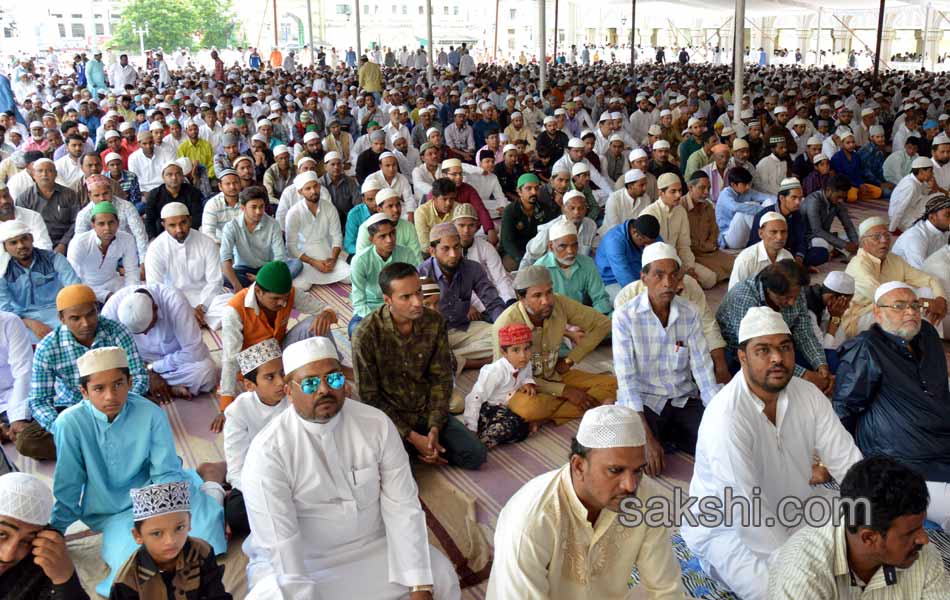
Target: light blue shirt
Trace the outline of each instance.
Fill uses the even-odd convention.
[[[283,238],[283,234],[277,222],[271,217],[265,214],[252,233],[248,229],[242,214],[225,224],[221,234],[220,258],[222,262],[229,260],[233,261],[233,266],[242,266],[254,268],[259,268],[268,262],[284,260],[287,256],[287,251]]]
[[[731,186],[727,186],[721,191],[716,203],[715,212],[717,225],[722,233],[728,231],[732,220],[736,213],[755,215],[760,211],[765,200],[773,200],[771,196],[755,191],[751,189],[740,196]],[[723,238],[721,233],[720,240]]]
[[[54,328],[60,324],[56,307],[56,296],[62,288],[68,285],[82,283],[65,257],[52,251],[33,248],[33,263],[26,269],[15,260],[11,259],[5,272],[0,280],[0,310],[11,312],[22,318],[34,319]]]

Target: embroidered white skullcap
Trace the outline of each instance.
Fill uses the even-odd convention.
[[[556,123],[556,118],[552,116],[545,116],[542,122],[544,126],[550,123]]]
[[[109,130],[105,132],[104,137],[106,140],[114,138],[120,137],[120,135],[117,131],[113,130]]]
[[[365,227],[368,228],[380,222],[385,221],[395,224],[392,220],[386,213],[382,212],[377,212],[372,214],[370,218],[365,221]]]
[[[383,184],[379,183],[377,178],[366,178],[361,186],[361,194],[365,194],[371,191],[377,191],[383,188]]]
[[[738,344],[752,338],[780,334],[791,335],[790,329],[781,314],[766,306],[750,307],[740,322],[738,337]]]
[[[36,476],[20,472],[11,472],[0,476],[0,515],[10,517],[33,525],[44,526],[49,523],[54,502],[54,498],[52,492],[44,482]]]
[[[548,239],[551,241],[556,240],[569,235],[577,235],[578,233],[577,228],[573,222],[566,220],[561,220],[552,225],[548,233]]]
[[[286,145],[281,144],[276,146],[273,150],[273,155],[276,157],[285,154],[289,154],[290,150]]]
[[[829,159],[827,155],[823,153],[818,153],[812,158],[813,164],[817,164],[821,162]]]
[[[648,157],[646,153],[642,148],[636,148],[630,152],[628,158],[628,162],[632,162],[639,159]]]
[[[322,336],[316,336],[293,343],[283,350],[283,363],[285,375],[288,375],[300,367],[310,363],[326,359],[334,359],[339,360],[338,352],[332,341]]]
[[[588,166],[586,162],[578,162],[573,165],[571,169],[571,173],[572,177],[581,174],[590,172],[590,168]]]
[[[818,137],[816,136],[812,136],[807,140],[806,145],[810,146],[815,145],[821,146],[824,142]]]
[[[510,151],[517,151],[518,149],[516,145],[512,144],[506,144],[503,148],[503,154],[504,154]]]
[[[238,364],[242,375],[246,375],[257,368],[273,359],[282,357],[282,351],[278,342],[273,338],[268,338],[243,350],[237,356]]]
[[[667,259],[673,260],[679,265],[683,264],[677,253],[675,248],[669,244],[664,242],[655,242],[646,246],[642,253],[641,266],[645,266],[655,261]]]
[[[462,167],[461,160],[453,158],[451,159],[446,159],[442,161],[441,166],[441,170],[444,172],[449,169],[457,167],[460,168]]]
[[[855,292],[855,279],[844,271],[833,271],[826,276],[823,285],[835,293],[845,295],[853,295]]]
[[[380,189],[375,198],[377,205],[381,205],[384,201],[393,198],[401,198],[399,194],[393,189],[389,187],[384,187]]]
[[[892,291],[900,289],[905,289],[910,290],[916,294],[916,290],[908,284],[901,281],[889,281],[877,287],[874,296],[874,302],[876,303],[885,295]]]
[[[190,212],[187,206],[180,202],[170,202],[162,207],[160,214],[160,218],[163,219],[179,216],[189,216]]]
[[[296,189],[299,190],[305,185],[309,182],[315,182],[319,184],[319,178],[315,171],[308,171],[299,174],[295,177],[293,182]]]
[[[634,169],[629,170],[625,172],[624,177],[624,184],[630,184],[645,178],[647,176],[639,169]]]
[[[870,230],[875,227],[882,226],[887,227],[889,223],[887,219],[879,216],[871,217],[864,220],[860,223],[858,228],[859,236],[863,237]]]
[[[324,159],[324,163],[327,164],[334,160],[338,160],[342,161],[342,157],[340,153],[336,151],[330,151],[325,154]]]
[[[801,189],[802,186],[800,181],[794,177],[789,177],[783,179],[780,184],[779,191],[785,191],[793,189]]]
[[[149,294],[137,291],[129,294],[119,303],[117,314],[118,320],[129,329],[132,334],[142,334],[149,326],[154,316],[153,311],[153,300]]]
[[[123,368],[128,368],[128,362],[126,353],[124,349],[116,346],[107,346],[89,350],[76,361],[80,377],[88,376],[100,372],[112,369]]]
[[[646,436],[641,419],[638,413],[629,407],[617,405],[600,405],[586,411],[578,428],[576,439],[579,444],[585,447],[595,449],[644,446],[646,442]]]
[[[133,521],[140,522],[146,519],[173,513],[190,512],[191,508],[189,483],[185,481],[170,482],[154,484],[141,488],[134,488],[129,491],[132,499]]]
[[[869,136],[876,136],[880,135],[881,136],[885,135],[885,131],[882,125],[874,125],[869,128]],[[950,143],[949,141],[944,143]]]
[[[568,143],[568,148],[581,149],[585,148],[584,141],[580,138],[571,138]]]
[[[115,160],[122,160],[122,157],[118,154],[114,152],[111,152],[106,155],[105,160],[105,164],[107,164]]]
[[[652,145],[653,150],[666,149],[670,149],[670,143],[665,140],[658,140]]]
[[[441,132],[438,128],[434,127],[431,127],[426,130],[426,138],[430,137],[433,133],[441,133]]]
[[[932,145],[935,146],[945,144],[950,144],[950,136],[948,136],[944,133],[939,133],[932,141]]]
[[[760,228],[765,226],[769,222],[774,221],[778,221],[787,222],[784,216],[779,213],[775,211],[769,211],[763,215],[760,219]]]
[[[930,158],[923,156],[918,156],[912,161],[911,168],[914,169],[929,168],[933,168],[934,164]]]
[[[664,190],[673,185],[680,182],[680,178],[678,174],[669,172],[661,174],[657,181],[657,188],[660,190]]]
[[[562,200],[563,203],[566,204],[575,198],[580,198],[586,202],[586,198],[583,193],[577,190],[573,189],[567,192],[566,192]]]
[[[749,149],[750,147],[747,141],[741,138],[736,138],[733,143],[732,150],[735,151],[743,149]]]
[[[378,159],[380,163],[385,159],[390,158],[396,159],[396,157],[394,153],[387,151],[385,151],[380,154]]]
[[[314,131],[310,131],[305,134],[303,138],[303,142],[306,143],[312,140],[319,140],[320,138],[318,133]],[[275,156],[277,149],[275,147]]]

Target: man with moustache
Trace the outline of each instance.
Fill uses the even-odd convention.
[[[517,269],[525,253],[528,242],[535,237],[539,226],[557,216],[555,212],[545,210],[545,206],[538,203],[538,194],[540,186],[540,181],[537,176],[532,173],[526,173],[519,177],[517,186],[519,198],[518,202],[513,202],[506,206],[502,214],[501,235],[502,258],[506,268],[512,271]]]
[[[947,364],[940,338],[935,327],[922,318],[923,304],[912,286],[900,281],[889,281],[875,290],[873,309],[874,323],[870,328],[844,344],[840,351],[841,360],[833,400],[834,407],[844,425],[852,434],[858,446],[865,454],[890,456],[921,472],[925,478],[932,502],[927,510],[928,518],[944,526],[950,526],[950,462],[946,458],[950,443],[950,393]]]
[[[242,547],[249,557],[248,584],[256,598],[283,597],[282,588],[289,578],[312,585],[313,597],[334,600],[355,598],[429,600],[457,600],[460,596],[459,580],[447,558],[428,544],[425,520],[408,459],[396,427],[383,411],[345,397],[345,379],[335,346],[325,338],[310,338],[291,345],[284,350],[285,392],[293,405],[269,422],[248,451],[242,475],[242,485],[251,533]]]
[[[608,316],[613,312],[613,307],[609,296],[606,291],[593,258],[580,253],[578,230],[572,221],[555,221],[555,225],[549,228],[546,232],[548,251],[533,264],[547,268],[551,275],[554,292],[586,305]]]
[[[453,208],[452,221],[458,231],[462,247],[464,258],[478,263],[482,266],[501,299],[508,305],[515,300],[515,295],[510,274],[506,270],[500,256],[494,246],[484,236],[476,236],[479,226],[479,222],[474,209],[470,204],[463,204],[459,203]],[[485,306],[476,296],[472,304],[480,312],[485,312]]]
[[[766,305],[748,308],[738,330],[740,373],[715,396],[706,408],[698,432],[695,467],[688,494],[693,498],[714,497],[724,503],[725,490],[731,490],[733,497],[755,498],[760,502],[761,516],[753,526],[741,523],[739,503],[732,503],[731,519],[712,526],[686,519],[681,534],[699,561],[704,572],[725,584],[737,595],[746,600],[766,600],[770,557],[796,530],[779,519],[782,500],[793,496],[804,502],[814,496],[837,496],[837,492],[827,488],[812,486],[813,458],[816,453],[832,475],[840,482],[849,468],[863,458],[851,437],[839,421],[826,397],[812,384],[792,375],[795,364],[795,342],[784,318]],[[695,504],[690,510],[695,518],[703,515]]]

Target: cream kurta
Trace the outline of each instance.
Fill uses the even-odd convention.
[[[864,317],[872,312],[874,293],[881,284],[891,281],[901,281],[916,288],[929,288],[935,297],[947,297],[939,279],[912,267],[898,255],[889,252],[883,262],[860,248],[846,268],[846,272],[855,279],[855,294],[848,309],[842,317],[842,324],[849,339],[861,331],[860,325],[870,324]]]
[[[251,533],[242,547],[249,558],[248,579],[249,589],[265,580],[284,575],[307,577],[319,585],[322,600],[402,600],[412,585],[434,584],[436,600],[460,598],[458,578],[448,560],[428,544],[425,520],[405,449],[392,421],[380,410],[347,398],[339,413],[325,424],[306,421],[290,406],[261,430],[247,454],[241,478]]]
[[[312,259],[319,260],[331,259],[334,247],[342,250],[343,238],[338,214],[333,204],[322,196],[318,201],[316,213],[312,213],[309,204],[305,201],[295,205],[287,212],[286,234],[288,253],[295,258],[305,255]],[[313,285],[329,284],[341,281],[349,277],[349,266],[343,259],[337,259],[334,270],[328,273],[321,272],[311,265],[304,263],[302,272],[293,281],[298,288],[306,289]]]
[[[594,526],[587,520],[588,511],[575,494],[569,465],[541,475],[528,482],[508,501],[498,518],[494,541],[495,554],[486,600],[619,600],[642,596],[653,600],[681,600],[684,596],[679,565],[674,558],[668,529],[661,527],[627,527],[621,524],[615,511],[602,510]],[[652,480],[643,477],[636,495],[643,500],[660,494]],[[640,584],[631,591],[628,587],[631,571],[636,565],[640,574]]]
[[[637,218],[653,201],[645,194],[635,199],[630,196],[625,187],[621,187],[611,193],[606,202],[603,221],[598,232],[601,237],[611,228],[632,218]]]
[[[684,269],[694,268],[695,258],[691,248],[691,237],[688,216],[685,209],[679,204],[671,208],[661,200],[657,200],[642,210],[641,215],[646,214],[652,215],[659,221],[660,229],[660,235],[663,241],[675,247]]]

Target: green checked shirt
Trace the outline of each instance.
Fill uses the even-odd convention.
[[[64,325],[59,325],[37,345],[34,358],[30,393],[27,401],[34,420],[49,432],[58,415],[62,410],[83,401],[79,386],[80,379],[77,360],[90,349],[112,346],[118,346],[126,351],[132,382],[131,391],[144,396],[148,391],[148,373],[130,332],[120,323],[100,316],[94,341],[89,348],[79,343]]]

